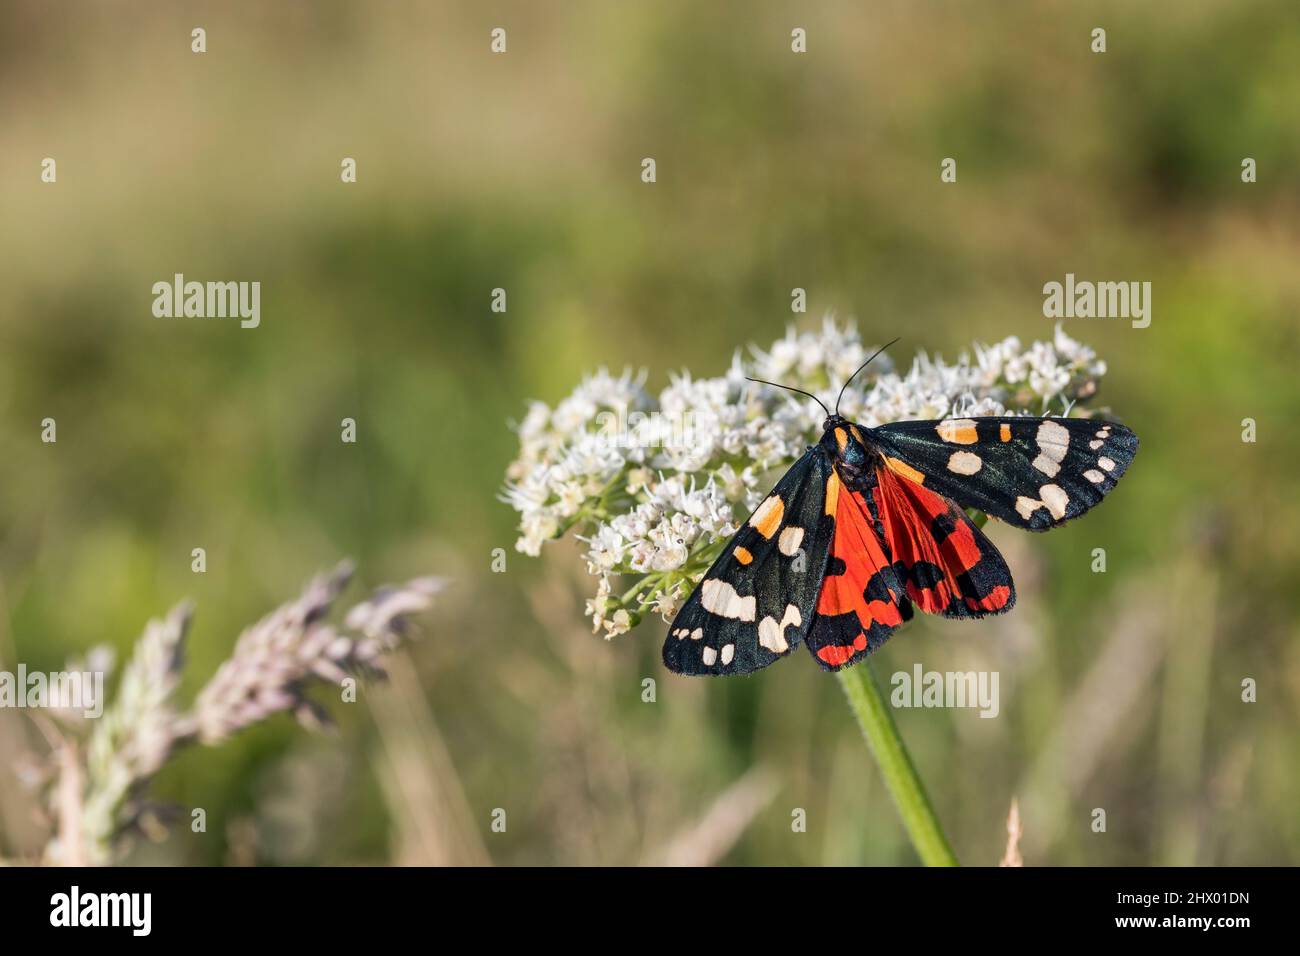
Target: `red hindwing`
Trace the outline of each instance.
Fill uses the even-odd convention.
[[[885,467],[879,467],[875,495],[885,543],[910,600],[924,612],[959,617],[981,616],[1009,609],[1015,598],[1010,574],[1000,554],[960,508],[929,489]]]
[[[807,637],[809,649],[824,668],[837,669],[854,661],[883,643],[891,631],[912,615],[903,589],[882,546],[863,495],[842,486],[836,475],[828,483],[827,510],[834,514],[834,531],[828,563],[816,606],[817,615]]]

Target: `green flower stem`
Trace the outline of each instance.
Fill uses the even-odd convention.
[[[867,742],[879,767],[913,845],[926,866],[957,866],[958,862],[946,838],[908,752],[868,663],[864,662],[839,670],[837,674]]]

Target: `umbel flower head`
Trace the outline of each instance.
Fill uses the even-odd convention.
[[[507,470],[504,499],[520,513],[518,550],[536,557],[544,543],[572,532],[586,547],[587,570],[596,578],[596,594],[586,605],[595,630],[611,637],[629,630],[649,611],[668,621],[738,527],[784,470],[820,437],[824,411],[808,398],[747,380],[756,377],[806,390],[833,407],[842,384],[880,343],[864,342],[854,325],[827,318],[817,332],[791,329],[767,349],[752,346],[735,354],[725,374],[708,379],[681,372],[656,397],[645,389],[645,374],[596,372],[554,407],[534,401],[519,426],[520,454]],[[844,393],[839,412],[868,427],[899,420],[1070,412],[1075,402],[1093,396],[1106,367],[1093,350],[1067,336],[1058,325],[1052,339],[1024,345],[1014,336],[990,345],[975,344],[951,363],[920,351],[902,372],[883,354]],[[616,592],[614,578],[624,577],[631,586]]]

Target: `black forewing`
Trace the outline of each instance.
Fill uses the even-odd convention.
[[[1038,531],[1047,530],[1080,515],[1099,503],[1113,488],[1133,460],[1138,447],[1137,435],[1123,425],[1098,419],[1014,417],[983,417],[937,421],[908,421],[892,423],[870,431],[869,438],[885,456],[890,468],[916,480],[915,476],[889,462],[890,457],[923,476],[920,483],[965,507],[977,509],[1018,527]]]
[[[826,450],[816,445],[794,464],[726,546],[674,619],[663,649],[663,661],[670,670],[687,675],[746,674],[766,666],[799,646],[811,623],[832,537],[833,517],[824,513],[825,489],[832,467]]]

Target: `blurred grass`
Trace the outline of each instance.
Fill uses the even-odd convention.
[[[827,311],[857,315],[867,336],[952,354],[974,339],[1048,337],[1040,287],[1063,276],[1153,281],[1153,325],[1077,320],[1067,326],[1111,363],[1101,399],[1142,435],[1143,451],[1120,492],[1086,521],[1030,542],[1000,531],[1025,602],[1009,619],[972,626],[919,621],[881,651],[880,670],[996,668],[1003,674],[1001,718],[929,710],[896,713],[961,860],[994,863],[1002,854],[1009,800],[1057,731],[1086,675],[1131,606],[1120,585],[1140,581],[1145,608],[1206,640],[1209,672],[1165,663],[1081,789],[1024,820],[1027,863],[1155,863],[1191,844],[1200,863],[1300,862],[1300,765],[1293,732],[1300,715],[1296,389],[1300,135],[1289,110],[1300,95],[1300,23],[1287,1],[1001,6],[824,4],[798,13],[781,4],[389,4],[88,6],[26,1],[1,10],[0,279],[0,658],[49,670],[96,641],[126,650],[147,619],[187,594],[198,600],[189,689],[224,659],[238,631],[344,553],[357,557],[370,584],[430,569],[458,579],[413,663],[488,853],[496,862],[634,862],[663,850],[756,763],[772,769],[780,791],[725,858],[732,863],[910,863],[912,856],[835,687],[802,659],[743,682],[676,681],[659,666],[656,625],[609,645],[586,633],[575,551],[560,545],[535,561],[513,554],[513,514],[494,498],[527,398],[555,401],[596,365],[646,367],[655,388],[676,368],[716,374],[740,345],[781,335],[794,285],[809,289],[809,322]],[[338,707],[342,739],[322,745],[285,724],[256,730],[215,753],[188,753],[157,784],[163,798],[209,810],[209,828],[139,852],[171,861],[218,863],[235,858],[229,834],[252,820],[252,858],[261,862],[373,862],[400,858],[398,810],[386,803],[379,740],[365,708]],[[174,274],[262,281],[262,327],[151,317],[149,287]],[[323,747],[347,760],[332,824],[278,857],[285,799],[311,820],[311,787],[296,783]],[[1203,695],[1205,729],[1194,757],[1154,759],[1191,693]],[[1212,614],[1180,618],[1176,575],[1199,569],[1221,577]],[[3,803],[0,853],[30,844],[31,822]],[[511,52],[490,56],[488,30],[506,25]],[[358,184],[337,182],[341,157],[358,158]],[[1088,832],[1093,806],[1109,808],[1110,833]],[[939,184],[942,157],[958,158],[958,185]],[[789,53],[791,27],[808,29],[809,54]],[[1090,54],[1088,32],[1106,26],[1110,52]],[[42,157],[58,159],[58,185],[38,182]],[[1238,702],[1245,676],[1260,680],[1259,704]],[[208,54],[189,53],[192,26],[208,29]],[[358,419],[358,444],[338,442],[341,418]],[[1258,159],[1260,182],[1240,183],[1241,157]],[[38,442],[43,417],[58,419],[58,445]],[[639,183],[641,157],[658,159],[658,183]],[[494,547],[512,551],[504,577],[489,572]],[[1088,572],[1093,547],[1108,549],[1108,574]],[[189,572],[194,546],[208,548],[208,574]],[[24,737],[15,715],[0,713],[0,736]],[[789,832],[793,807],[808,809],[808,834]],[[1258,444],[1238,440],[1245,416],[1259,420]],[[658,680],[658,703],[640,703],[642,677]],[[509,290],[506,315],[487,308],[496,286]],[[509,810],[507,833],[489,831],[492,808]]]

